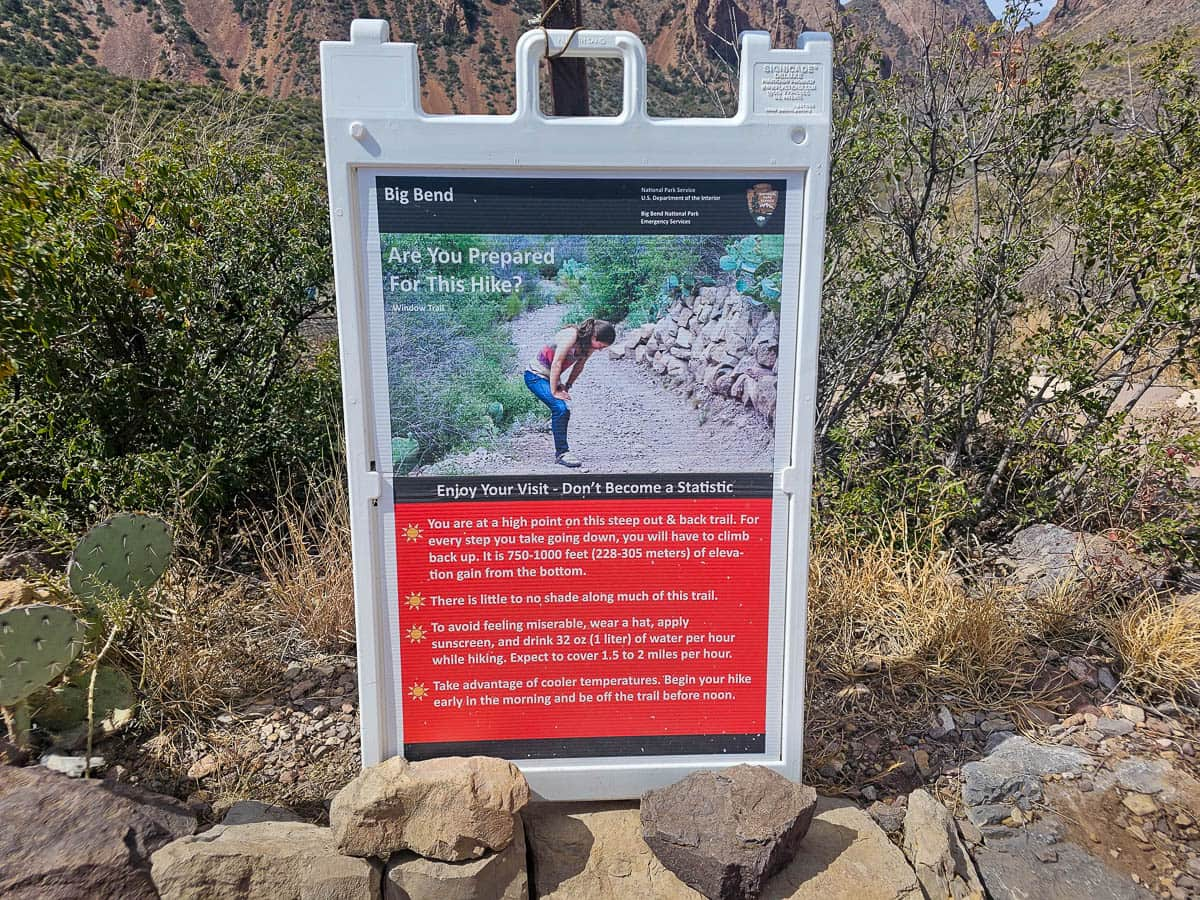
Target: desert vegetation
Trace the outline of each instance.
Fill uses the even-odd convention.
[[[913,68],[884,76],[877,51],[851,30],[837,36],[836,133],[825,275],[810,633],[811,731],[830,735],[863,675],[879,676],[903,715],[926,719],[938,705],[1026,710],[1042,699],[1029,687],[1044,659],[1068,651],[1102,656],[1144,696],[1194,697],[1200,682],[1196,605],[1172,597],[1195,571],[1197,410],[1183,405],[1147,416],[1142,401],[1161,383],[1194,390],[1200,361],[1200,70],[1195,42],[1181,35],[1156,46],[1120,95],[1092,89],[1091,73],[1121,48],[1036,42],[1010,21],[949,36],[927,48]],[[169,769],[195,743],[214,740],[215,716],[270,689],[288,662],[309,653],[347,654],[354,646],[346,507],[341,484],[336,346],[310,326],[333,308],[327,214],[311,106],[229,101],[211,89],[128,84],[105,76],[5,68],[0,186],[0,536],[7,547],[65,551],[91,523],[120,510],[154,511],[172,521],[178,549],[137,628],[122,629],[107,661],[128,671],[139,689],[139,735],[162,734],[151,755]],[[597,237],[587,249],[591,272],[564,266],[541,274],[573,313],[652,322],[675,292],[723,273],[699,271],[693,249],[664,244],[634,255]],[[1128,592],[1078,580],[1033,600],[995,573],[996,550],[1022,527],[1042,521],[1104,535],[1157,573]],[[423,397],[415,372],[413,400],[469,411],[474,430],[411,439],[444,448],[482,440],[523,413],[528,393],[506,381],[500,325],[521,310],[483,303],[464,334],[446,334],[447,347],[477,367],[469,395]],[[725,246],[711,258],[758,253],[752,293],[771,303],[774,258],[763,248]]]

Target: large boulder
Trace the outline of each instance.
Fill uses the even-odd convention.
[[[765,881],[785,867],[793,858],[808,829],[817,800],[814,789],[799,785],[762,766],[739,765],[721,771],[701,770],[665,788],[649,791],[642,797],[641,818],[644,839],[659,860],[679,878],[708,897],[735,900],[758,897]]]
[[[1091,591],[1133,595],[1157,580],[1158,574],[1146,563],[1106,536],[1071,531],[1053,524],[1038,524],[1023,529],[1014,536],[1002,561],[1008,563],[1012,570],[1007,580],[1022,591],[1026,598],[1035,599],[1045,597],[1058,590],[1086,589]]]
[[[361,900],[378,900],[382,868],[378,862],[340,855],[328,829],[305,823],[283,822],[263,822],[234,826],[218,826],[206,832],[174,841],[156,852],[152,859],[152,880],[163,900]]]
[[[348,855],[386,859],[399,850],[409,850],[426,857],[451,862],[479,858],[489,850],[502,850],[511,842],[519,820],[516,814],[529,802],[529,787],[522,773],[512,763],[488,757],[447,757],[412,763],[397,757],[365,770],[334,797],[330,812],[330,822],[338,848]]]
[[[0,895],[8,900],[45,900],[112,897],[127,900],[156,897],[150,874],[150,855],[164,844],[195,832],[196,818],[184,805],[173,799],[110,782],[73,780],[40,767],[20,768],[0,765],[0,885]]]
[[[973,862],[960,838],[952,815],[942,804],[925,790],[919,789],[909,795],[903,835],[903,848],[927,896],[931,898],[952,898],[956,900],[983,900],[984,892]]]
[[[431,860],[408,851],[397,853],[388,861],[383,880],[384,900],[528,900],[529,892],[526,864],[526,844],[522,827],[518,824],[512,842],[502,851],[489,851],[477,859],[458,862]]]

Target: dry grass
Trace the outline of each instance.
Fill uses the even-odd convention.
[[[1173,601],[1149,597],[1114,615],[1107,623],[1108,639],[1124,663],[1124,678],[1144,689],[1176,696],[1200,694],[1200,599],[1195,598]]]
[[[826,529],[813,544],[810,566],[809,623],[809,660],[815,670],[847,679],[870,669],[882,669],[906,682],[949,688],[976,698],[1010,684],[1018,657],[1030,658],[1021,633],[1012,623],[1006,594],[996,589],[976,595],[968,594],[949,557],[934,540],[911,543],[881,541],[860,547],[835,530]]]
[[[182,565],[171,572],[150,611],[134,632],[126,635],[124,652],[140,675],[139,695],[143,709],[160,728],[185,727],[200,731],[211,716],[241,702],[264,694],[277,685],[280,673],[297,639],[262,590],[246,578],[212,580],[203,572]]]
[[[273,606],[317,649],[328,652],[353,651],[355,637],[351,546],[346,489],[343,478],[334,473],[311,484],[302,501],[282,492],[280,506],[260,519],[262,534],[257,543],[256,552]]]

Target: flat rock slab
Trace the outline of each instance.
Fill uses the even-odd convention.
[[[489,851],[503,850],[512,841],[518,813],[529,801],[528,783],[512,763],[489,757],[446,757],[411,763],[397,756],[362,772],[335,796],[330,811],[330,822],[339,851],[349,855],[385,859],[402,850],[410,850],[419,855],[448,862],[479,858]]]
[[[1093,760],[1087,753],[1077,748],[1054,745],[1040,745],[1020,736],[1006,738],[984,759],[963,765],[963,801],[969,807],[1000,803],[1010,799],[1035,801],[1041,798],[1041,777],[1052,774],[1079,773]]]
[[[383,879],[384,900],[529,900],[525,836],[522,827],[518,827],[510,844],[502,851],[490,851],[478,859],[458,862],[447,862],[425,858],[408,851],[397,853],[387,863]]]
[[[218,826],[206,832],[172,842],[153,854],[153,881],[163,900],[379,900],[382,865],[376,862],[338,854],[329,829],[305,823],[283,822],[263,822],[232,826]]]
[[[73,780],[40,767],[19,768],[0,765],[0,879],[0,895],[8,900],[63,900],[79,898],[118,897],[127,900],[156,897],[150,870],[151,853],[172,841],[194,832],[197,820],[187,807],[173,799],[110,782]]]
[[[1102,858],[1094,856],[1073,842],[1059,841],[1062,823],[1048,817],[1022,829],[1013,829],[1006,835],[995,833],[987,835],[985,846],[975,849],[975,862],[984,885],[991,900],[1149,900],[1155,896],[1123,874],[1108,868]]]
[[[595,803],[561,804],[539,803],[531,805],[524,814],[532,864],[533,896],[548,900],[699,900],[704,896],[682,882],[659,862],[641,837],[637,803]],[[868,815],[849,803],[821,798],[808,831],[792,864],[768,881],[761,898],[771,900],[924,900],[916,875],[900,852]]]
[[[762,766],[738,765],[721,771],[700,770],[665,788],[647,792],[642,798],[640,814],[645,842],[667,869],[711,900],[747,900],[758,896],[764,882],[791,862],[811,822],[817,795],[812,788],[799,785]]]

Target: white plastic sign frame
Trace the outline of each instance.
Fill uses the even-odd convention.
[[[805,628],[814,408],[825,219],[829,173],[832,43],[829,34],[803,33],[794,49],[772,49],[766,32],[742,34],[738,112],[731,118],[658,119],[646,115],[646,49],[634,34],[622,31],[533,30],[521,36],[516,49],[516,110],[510,115],[430,115],[421,110],[417,45],[390,42],[385,20],[355,20],[350,41],[321,43],[322,93],[345,416],[357,634],[362,760],[368,766],[403,752],[400,713],[400,635],[394,612],[395,529],[390,480],[390,447],[378,416],[386,414],[386,373],[376,364],[383,314],[370,303],[368,249],[369,198],[362,185],[374,173],[423,175],[687,177],[765,177],[787,181],[788,246],[784,259],[777,420],[788,424],[786,433],[776,432],[772,549],[772,649],[775,688],[768,693],[768,749],[766,754],[516,760],[537,795],[547,799],[620,799],[673,782],[694,770],[752,761],[799,781],[802,757]],[[550,53],[567,47],[566,56],[623,60],[623,111],[614,117],[556,118],[544,116],[538,103],[538,70],[549,37]]]

